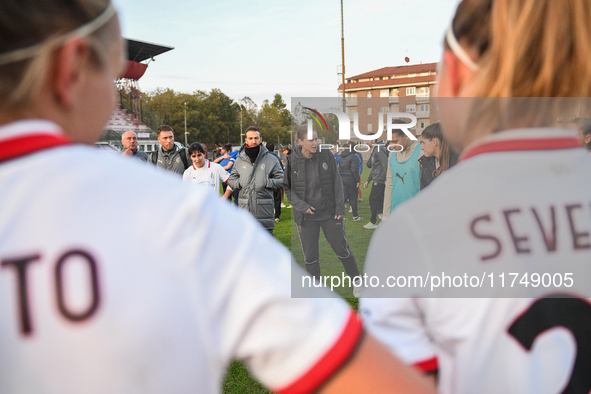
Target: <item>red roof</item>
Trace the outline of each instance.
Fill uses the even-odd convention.
[[[347,90],[361,88],[368,88],[381,86],[402,85],[400,84],[418,83],[431,82],[436,80],[436,75],[430,75],[428,76],[414,77],[402,78],[383,80],[378,80],[362,82],[352,83],[346,83],[345,88]],[[340,92],[342,88],[342,83],[338,88]]]
[[[437,63],[428,63],[426,64],[406,65],[402,66],[386,67],[376,70],[372,71],[362,74],[347,78],[348,80],[353,79],[357,79],[377,77],[388,76],[403,74],[418,73],[431,71],[432,72],[436,71]]]

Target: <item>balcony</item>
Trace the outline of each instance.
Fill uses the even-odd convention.
[[[347,97],[346,100],[346,106],[357,106],[357,97]]]
[[[392,97],[393,96],[389,97],[389,103],[392,104],[398,104],[399,102],[399,98],[398,96]]]
[[[430,99],[430,93],[428,92],[426,93],[418,93],[416,96],[416,103],[419,104],[429,103]]]
[[[430,116],[430,111],[428,110],[426,111],[417,111],[415,114],[415,116],[418,118],[416,119],[423,118],[429,118]]]

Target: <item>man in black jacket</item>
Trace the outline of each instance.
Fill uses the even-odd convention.
[[[361,279],[355,257],[349,246],[346,237],[344,223],[345,207],[343,197],[343,184],[333,154],[328,150],[318,151],[317,132],[313,132],[313,140],[307,140],[307,128],[304,127],[297,132],[297,141],[299,145],[294,148],[291,155],[287,156],[287,162],[284,179],[284,187],[285,193],[293,208],[294,221],[296,222],[301,243],[307,272],[319,280],[321,276],[319,260],[319,237],[321,228],[327,240],[342,263],[347,274],[354,286],[353,295],[357,298],[361,292]],[[353,153],[355,164],[358,160]]]
[[[359,161],[358,157],[353,150],[353,144],[349,142],[344,145],[339,162],[339,170],[343,184],[345,202],[348,200],[352,209],[353,217],[353,221],[359,221],[364,219],[358,215],[357,203],[358,189],[360,181],[359,168]]]
[[[377,228],[377,216],[382,214],[384,197],[386,175],[387,169],[388,152],[385,144],[379,144],[377,140],[375,140],[370,143],[374,146],[367,164],[367,165],[371,170],[368,180],[364,183],[364,188],[368,187],[369,183],[373,181],[373,183],[369,199],[371,212],[371,217],[370,222],[363,226],[365,229],[373,229]]]

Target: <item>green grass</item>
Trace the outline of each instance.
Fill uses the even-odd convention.
[[[369,222],[371,215],[369,204],[370,185],[367,189],[363,189],[363,202],[358,204],[358,212],[364,219],[356,222],[352,222],[352,214],[348,212],[349,206],[347,209],[345,225],[348,242],[357,260],[359,270],[363,273],[364,262],[370,238],[374,231],[362,227]],[[223,392],[229,394],[271,393],[254,378],[250,374],[242,363],[234,360],[229,367],[223,383]],[[292,251],[298,263],[304,268],[303,255],[296,228],[292,220],[292,209],[282,208],[280,222],[276,224],[274,236],[288,248]],[[320,263],[323,275],[340,275],[344,270],[341,263],[324,237],[321,231],[320,240]],[[339,288],[335,290],[357,311],[358,300],[352,296],[352,288]],[[369,169],[364,165],[364,171],[362,175],[363,183],[369,174]]]

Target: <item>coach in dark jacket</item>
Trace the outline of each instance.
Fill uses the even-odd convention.
[[[355,258],[346,240],[344,224],[345,205],[343,199],[343,184],[333,154],[327,149],[318,151],[317,136],[315,132],[312,140],[307,140],[307,128],[305,127],[297,132],[296,138],[299,145],[293,149],[292,154],[287,157],[287,164],[285,169],[284,186],[285,194],[292,205],[304,256],[306,269],[312,276],[320,278],[321,274],[319,260],[319,233],[321,228],[327,240],[342,263],[348,276],[354,278],[360,275]],[[361,286],[354,288],[353,294],[357,297],[360,293]]]
[[[357,203],[358,189],[360,181],[359,170],[359,160],[357,155],[352,150],[353,148],[350,142],[344,145],[339,162],[339,170],[343,182],[344,196],[344,201],[349,203],[352,209],[353,217],[354,221],[361,219],[358,214]]]

